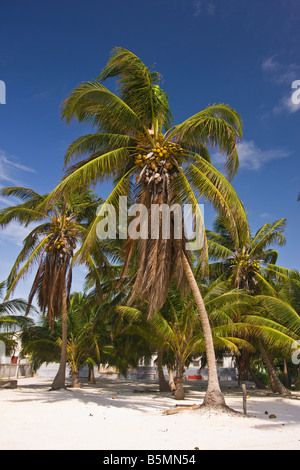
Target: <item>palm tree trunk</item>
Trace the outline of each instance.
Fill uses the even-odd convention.
[[[75,388],[80,388],[79,376],[79,372],[77,371],[73,371],[71,375],[72,375],[72,387]]]
[[[261,353],[263,361],[266,367],[269,376],[271,389],[275,393],[279,393],[283,395],[286,395],[291,393],[281,382],[277,374],[272,361],[268,353],[261,343],[259,343],[259,349]]]
[[[160,392],[165,392],[170,391],[170,388],[168,383],[164,375],[163,368],[162,357],[163,353],[162,350],[158,350],[157,355],[157,364],[158,370],[159,384],[159,388]]]
[[[290,383],[289,384],[289,379],[288,368],[287,361],[284,357],[283,361],[284,367],[284,385],[287,387],[289,387]]]
[[[217,371],[215,354],[211,329],[208,317],[202,296],[192,270],[186,256],[182,252],[182,261],[184,270],[188,281],[194,296],[195,301],[197,305],[199,315],[202,325],[206,350],[208,370],[208,386],[203,405],[214,406],[226,406],[224,397],[221,391],[218,378]]]
[[[184,367],[182,363],[182,361],[180,358],[177,360],[176,373],[175,387],[174,398],[177,400],[182,400],[185,398],[185,394],[183,384],[183,379]]]
[[[94,371],[94,366],[92,365],[93,366],[89,366],[89,379],[88,379],[91,384],[96,384],[96,381]]]
[[[51,387],[52,390],[56,390],[61,388],[65,388],[66,365],[67,361],[67,305],[66,286],[64,282],[62,298],[62,343],[61,352],[60,365]]]

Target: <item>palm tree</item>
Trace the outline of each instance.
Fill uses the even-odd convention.
[[[49,323],[46,317],[41,317],[38,322],[22,329],[20,336],[21,344],[21,348],[20,355],[29,357],[32,370],[35,372],[41,367],[43,363],[59,363],[61,355],[61,337],[62,331],[60,319],[54,321],[54,325],[50,328]]]
[[[276,279],[276,289],[279,296],[289,308],[278,308],[270,307],[277,312],[277,318],[281,317],[282,318],[281,322],[293,331],[295,335],[295,341],[292,347],[296,347],[296,354],[299,348],[300,332],[300,276],[299,272],[295,270],[281,269],[280,272],[280,276]],[[289,361],[287,361],[295,375],[299,374],[296,380],[296,388],[300,391],[300,379],[299,368],[297,368],[297,357],[295,361],[291,360],[291,351],[288,357]],[[292,354],[295,352],[293,349]]]
[[[218,147],[226,156],[225,164],[228,176],[233,177],[238,168],[237,142],[242,136],[241,118],[235,110],[225,104],[213,104],[179,124],[171,126],[172,116],[169,108],[167,95],[160,87],[161,75],[145,65],[137,56],[124,48],[114,48],[110,59],[97,80],[79,85],[62,104],[62,116],[68,123],[73,119],[93,125],[97,132],[80,137],[69,146],[65,158],[67,172],[63,180],[51,195],[49,201],[74,185],[79,188],[113,178],[115,187],[105,202],[118,208],[119,196],[128,196],[129,201],[141,203],[147,207],[150,221],[151,204],[191,204],[195,215],[199,198],[203,197],[227,215],[232,225],[232,233],[236,235],[237,225],[243,225],[245,217],[242,205],[229,182],[210,162],[209,147]],[[211,405],[224,405],[224,398],[220,390],[215,363],[215,357],[209,323],[201,295],[196,282],[182,235],[181,239],[165,239],[160,236],[156,239],[137,240],[127,237],[125,245],[127,252],[125,263],[125,272],[133,254],[138,253],[137,273],[132,291],[131,301],[147,299],[150,316],[163,306],[172,280],[176,280],[182,291],[188,286],[193,290],[204,330],[210,374],[208,388],[204,403]],[[86,254],[96,238],[96,228],[103,215],[101,212],[95,219],[82,246],[82,253]],[[118,77],[118,94],[111,93],[101,82],[111,77]],[[207,254],[205,239],[201,258],[204,273]],[[170,233],[174,233],[174,220],[171,216]]]
[[[284,234],[286,219],[282,219],[274,222],[264,224],[253,237],[248,223],[240,230],[236,239],[233,239],[228,222],[223,216],[217,216],[214,222],[214,231],[206,230],[210,260],[216,262],[210,264],[210,272],[211,276],[216,277],[225,272],[226,277],[231,279],[232,287],[248,290],[255,293],[264,289],[268,292],[275,292],[268,280],[272,276],[285,270],[275,265],[278,255],[277,251],[269,247],[275,244],[282,246],[286,243]]]
[[[9,207],[0,211],[0,224],[3,228],[14,219],[26,226],[30,223],[34,223],[35,227],[24,240],[23,247],[14,264],[7,281],[7,298],[12,294],[17,284],[36,263],[37,269],[28,300],[27,314],[36,293],[38,304],[43,314],[47,314],[49,325],[53,329],[55,317],[62,316],[62,341],[60,366],[57,374],[52,384],[53,389],[65,387],[65,374],[67,355],[67,319],[68,301],[71,287],[74,252],[76,245],[83,240],[88,224],[96,212],[98,201],[90,191],[78,194],[71,190],[45,210],[39,208],[48,195],[40,195],[28,188],[11,187],[2,189],[2,194],[19,197],[23,202],[17,205]]]
[[[99,303],[92,293],[84,294],[77,292],[71,296],[68,314],[69,329],[70,331],[68,342],[68,359],[71,366],[71,372],[73,379],[73,384],[78,385],[78,374],[80,369],[83,365],[87,364],[89,368],[89,378],[92,383],[94,380],[93,372],[95,364],[98,366],[105,361],[109,363],[114,347],[114,319],[112,314],[119,300],[119,296],[107,296]]]
[[[0,300],[1,298],[0,307],[0,344],[2,341],[7,351],[13,351],[17,345],[15,338],[14,339],[16,331],[22,331],[22,329],[27,327],[33,323],[33,322],[30,318],[26,318],[24,314],[28,307],[27,303],[24,299],[19,299],[4,300],[5,291],[6,287],[6,281],[2,281],[0,284]],[[33,312],[36,310],[32,307],[31,310]]]
[[[214,276],[222,275],[229,279],[232,287],[245,290],[256,296],[256,300],[259,300],[259,308],[263,302],[264,312],[268,311],[268,305],[275,302],[276,306],[280,300],[275,300],[278,296],[274,284],[274,279],[286,277],[287,269],[275,265],[278,254],[274,249],[268,248],[273,244],[277,244],[281,246],[285,244],[285,238],[283,234],[285,227],[286,219],[282,219],[271,223],[267,223],[258,230],[253,237],[251,234],[249,225],[246,231],[241,231],[237,240],[233,240],[228,227],[228,223],[224,217],[216,217],[214,225],[215,231],[206,231],[207,235],[210,257],[216,262],[211,265],[211,271]],[[268,371],[273,391],[285,394],[290,393],[280,381],[275,371],[272,360],[263,342],[259,341],[257,344]],[[281,304],[281,308],[288,308],[287,305]]]
[[[87,364],[91,372],[95,365],[99,365],[103,357],[106,361],[111,349],[113,324],[108,313],[113,307],[113,302],[108,298],[101,305],[95,304],[93,297],[89,294],[79,292],[75,292],[70,295],[67,317],[67,362],[70,368],[70,373],[72,380],[72,387],[79,387],[79,372],[82,367]],[[21,336],[22,350],[22,355],[29,355],[33,369],[36,371],[44,363],[55,362],[59,362],[62,343],[62,318],[61,316],[55,320],[51,328],[45,318],[39,325],[30,325],[23,329]],[[88,375],[92,379],[93,373]]]

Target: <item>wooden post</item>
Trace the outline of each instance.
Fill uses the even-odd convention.
[[[247,405],[246,388],[246,384],[244,383],[242,383],[243,399],[243,409],[244,415],[247,415]]]
[[[16,370],[16,374],[15,375],[17,379],[19,377],[20,365],[20,358],[18,358]]]

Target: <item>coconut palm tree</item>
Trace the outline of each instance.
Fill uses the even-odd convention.
[[[14,350],[17,345],[15,338],[15,334],[18,330],[18,332],[32,324],[33,322],[30,318],[26,318],[24,315],[28,308],[27,302],[21,298],[6,300],[4,299],[6,287],[6,281],[2,281],[0,285],[0,344],[2,341],[5,347],[6,351],[10,351]],[[36,310],[32,307],[31,309],[32,313]]]
[[[113,307],[113,302],[109,298],[100,305],[95,303],[93,298],[88,294],[79,292],[75,292],[70,295],[67,317],[67,362],[70,368],[70,373],[72,380],[72,387],[79,387],[79,372],[82,367],[87,364],[91,372],[96,364],[99,366],[103,356],[107,360],[112,342],[111,336],[113,328],[113,324],[110,320],[108,313]],[[37,370],[43,363],[56,362],[60,362],[60,353],[62,345],[62,317],[56,318],[52,327],[50,327],[48,321],[44,319],[37,325],[31,325],[23,329],[21,336],[22,350],[22,355],[29,355],[32,364],[33,370]],[[89,377],[92,382],[93,374],[90,372]]]
[[[289,351],[289,355],[287,356],[286,363],[291,369],[291,373],[297,376],[296,383],[297,390],[300,390],[300,378],[299,369],[297,368],[299,347],[300,333],[299,327],[300,311],[300,273],[296,270],[280,269],[280,276],[275,277],[276,289],[280,298],[290,307],[288,308],[282,309],[277,308],[276,310],[271,306],[272,311],[277,311],[277,318],[282,318],[282,323],[290,328],[295,333],[295,341],[292,346],[293,350]],[[294,358],[294,353],[297,356]]]
[[[217,216],[214,221],[214,231],[206,230],[206,234],[208,242],[210,260],[215,262],[210,264],[210,275],[214,277],[224,273],[226,277],[231,279],[232,287],[248,290],[255,293],[264,289],[271,293],[275,291],[268,281],[276,274],[284,273],[286,270],[275,265],[279,253],[269,246],[276,245],[283,246],[286,242],[284,234],[286,219],[282,219],[274,222],[265,224],[252,236],[249,223],[240,230],[236,239],[233,239],[228,222],[223,216]]]
[[[245,290],[256,296],[256,299],[259,303],[258,308],[262,307],[265,313],[269,310],[268,305],[281,303],[281,307],[290,312],[289,306],[277,299],[278,295],[273,281],[279,278],[286,279],[289,270],[275,265],[278,254],[276,250],[269,248],[272,244],[285,245],[285,239],[284,234],[286,219],[282,219],[271,223],[267,223],[258,230],[255,235],[251,235],[249,225],[246,232],[240,231],[238,240],[233,240],[228,227],[228,223],[222,215],[215,219],[214,225],[215,231],[206,231],[207,235],[210,257],[216,262],[211,264],[212,275],[217,277],[222,275],[229,279],[232,287]],[[273,391],[285,394],[290,393],[280,381],[275,371],[272,359],[263,342],[258,340],[257,344],[269,374]],[[276,321],[280,321],[277,316]]]
[[[41,367],[43,363],[59,363],[61,356],[61,337],[62,331],[61,324],[58,319],[54,321],[54,325],[50,328],[47,318],[43,316],[38,321],[38,322],[22,329],[20,336],[21,346],[20,357],[28,356],[32,369],[35,373]]]
[[[209,149],[217,146],[225,155],[225,165],[229,178],[233,177],[238,168],[237,142],[242,136],[241,118],[235,110],[224,104],[213,104],[177,125],[173,125],[167,95],[160,87],[161,77],[159,73],[148,67],[132,52],[118,47],[113,50],[110,58],[97,80],[84,83],[75,88],[62,105],[62,117],[68,123],[73,119],[90,124],[96,131],[78,138],[68,148],[65,158],[67,172],[63,180],[50,197],[56,197],[74,185],[79,187],[101,182],[108,178],[114,178],[114,188],[105,203],[118,207],[119,196],[127,196],[130,202],[138,202],[147,208],[150,222],[152,205],[166,204],[170,207],[174,204],[190,203],[196,215],[199,198],[203,198],[225,213],[231,222],[232,234],[236,236],[237,226],[244,224],[245,216],[242,205],[228,180],[211,164]],[[138,253],[137,273],[133,287],[131,301],[147,299],[149,316],[161,308],[166,300],[171,281],[175,279],[183,292],[188,285],[194,293],[205,334],[210,374],[205,403],[212,405],[224,405],[224,400],[218,382],[210,327],[202,298],[193,274],[182,228],[180,240],[172,235],[167,239],[159,236],[155,239],[135,239],[125,236],[125,247],[126,251],[125,272],[133,254]],[[104,214],[100,212],[94,221],[82,246],[82,253],[88,253],[97,235],[97,226]],[[118,91],[115,95],[103,85],[103,81],[112,77],[118,77]],[[144,219],[140,225],[141,233],[151,234],[151,225]],[[207,252],[204,238],[201,260],[204,273]],[[175,233],[176,221],[170,217],[170,234]],[[162,223],[160,218],[158,234]],[[134,219],[138,225],[138,216]]]
[[[11,187],[2,189],[2,195],[19,197],[23,202],[0,211],[0,226],[4,227],[14,220],[26,226],[30,223],[36,225],[23,242],[23,247],[12,268],[7,281],[7,298],[12,294],[18,283],[29,271],[36,264],[37,269],[28,300],[27,314],[36,294],[38,303],[42,313],[47,315],[49,325],[53,329],[55,319],[60,315],[62,316],[62,336],[61,359],[59,370],[52,384],[53,389],[65,387],[65,373],[67,354],[67,311],[72,279],[72,270],[76,245],[81,243],[91,220],[95,215],[98,204],[98,200],[91,191],[86,191],[79,194],[74,191],[70,191],[44,210],[39,208],[48,195],[41,195],[28,188]],[[90,255],[89,260],[93,257]]]
[[[93,374],[94,366],[105,362],[110,363],[110,358],[114,356],[115,319],[113,314],[116,306],[120,300],[120,295],[115,295],[105,296],[100,303],[99,298],[95,297],[92,292],[87,294],[82,294],[77,292],[71,296],[68,317],[71,333],[68,343],[68,355],[72,376],[76,384],[80,367],[86,364],[89,366],[89,373],[90,381],[93,382]]]

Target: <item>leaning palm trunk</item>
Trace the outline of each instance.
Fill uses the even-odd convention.
[[[269,375],[270,383],[271,388],[274,393],[279,393],[283,395],[291,394],[291,392],[283,385],[278,376],[274,367],[272,360],[269,355],[268,353],[261,343],[259,343],[259,349],[261,353],[263,361],[265,365]]]
[[[254,382],[257,389],[265,389],[266,387],[257,377],[250,364],[249,362],[247,365],[247,370],[248,370],[252,380]]]
[[[189,263],[184,253],[182,255],[182,260],[183,268],[192,291],[197,305],[199,315],[202,325],[206,350],[208,370],[208,386],[203,404],[210,406],[225,406],[225,400],[220,388],[218,379],[215,354],[211,329],[205,306],[197,283]]]

